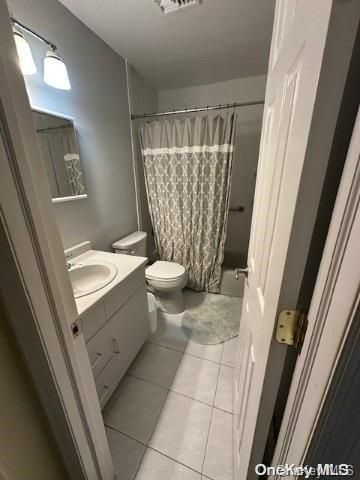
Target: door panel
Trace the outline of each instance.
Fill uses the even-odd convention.
[[[300,54],[291,70],[286,76],[284,85],[279,88],[283,102],[282,103],[280,117],[280,124],[277,141],[277,149],[272,159],[272,178],[269,203],[266,210],[265,233],[262,246],[258,282],[258,288],[262,293],[265,299],[268,292],[267,285],[270,261],[273,254],[274,236],[276,231],[278,231],[279,220],[278,216],[280,203],[282,202],[281,194],[282,196],[285,170],[287,167],[291,169],[291,165],[287,165],[288,151],[289,144],[293,140],[292,131],[292,127],[294,119],[294,114],[297,108],[298,90],[301,76],[302,58]]]
[[[297,0],[279,0],[277,3],[274,22],[273,45],[274,45],[273,52],[270,63],[272,69],[275,64],[282,49],[283,43],[286,36],[292,25],[294,18],[297,4]]]
[[[270,166],[270,161],[272,154],[271,149],[273,145],[270,140],[276,127],[274,125],[274,107],[275,97],[269,104],[264,111],[263,137],[264,135],[263,147],[260,152],[259,159],[262,163],[259,167],[259,174],[257,182],[257,187],[259,191],[259,195],[258,198],[265,199],[267,190],[268,190],[266,183]],[[255,273],[255,256],[259,256],[260,240],[262,236],[260,230],[260,218],[264,217],[264,212],[266,205],[266,201],[262,202],[255,202],[253,215],[254,221],[253,232],[254,230],[254,242],[251,242],[249,246],[249,259],[251,270]]]
[[[278,304],[289,244],[310,129],[324,49],[332,2],[328,0],[313,3],[290,0],[278,0],[276,9],[264,111],[263,126],[248,261],[249,275],[245,289],[237,366],[235,376],[235,447],[234,456],[236,480],[246,479],[254,434],[272,337],[278,309]]]

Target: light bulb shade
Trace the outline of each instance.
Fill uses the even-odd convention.
[[[31,51],[30,46],[21,33],[16,30],[13,31],[20,65],[21,70],[24,75],[29,75],[36,74],[37,70]]]
[[[71,88],[66,66],[58,55],[57,55],[52,51],[48,51],[44,60],[44,80],[48,85],[58,89],[66,90],[70,90]]]

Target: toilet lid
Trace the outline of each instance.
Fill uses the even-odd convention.
[[[163,261],[157,261],[146,269],[146,277],[150,279],[157,279],[170,280],[181,277],[185,274],[185,268],[181,265],[173,262]]]

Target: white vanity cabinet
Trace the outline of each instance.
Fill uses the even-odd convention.
[[[81,315],[83,331],[89,356],[101,408],[105,406],[123,376],[150,333],[147,302],[147,294],[144,268],[142,267],[113,288],[87,311]]]

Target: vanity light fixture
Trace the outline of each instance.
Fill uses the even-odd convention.
[[[44,59],[44,79],[45,83],[52,87],[63,90],[70,90],[71,87],[66,66],[59,55],[55,53],[57,49],[56,45],[44,37],[17,20],[12,16],[13,30],[22,73],[25,75],[35,74],[37,70],[32,56],[30,47],[23,35],[19,32],[19,28],[27,32],[39,40],[48,45],[49,49]]]
[[[36,74],[37,70],[31,51],[30,47],[28,43],[25,39],[22,33],[20,32],[14,27],[13,30],[16,46],[17,51],[19,59],[20,65],[21,70],[24,75],[31,75]]]
[[[71,88],[66,66],[62,60],[53,50],[49,50],[46,55],[44,59],[44,80],[48,85],[58,89],[66,90],[70,90]]]

